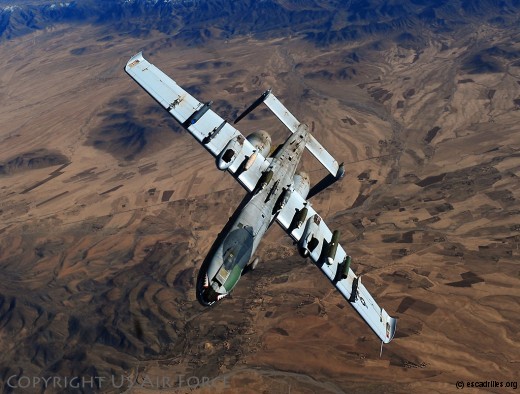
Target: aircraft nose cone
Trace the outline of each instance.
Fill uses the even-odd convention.
[[[203,290],[202,295],[203,300],[207,302],[208,303],[212,303],[216,301],[217,301],[218,295],[213,289],[212,287],[208,287]]]
[[[219,293],[212,288],[214,287],[209,286],[206,288],[202,289],[201,293],[200,294],[201,301],[207,306],[209,306],[220,300],[226,296],[228,294],[223,294]]]
[[[210,305],[223,298],[226,294],[221,294],[216,291],[215,290],[212,286],[207,286],[209,287],[204,288],[201,293],[202,299],[206,304]]]

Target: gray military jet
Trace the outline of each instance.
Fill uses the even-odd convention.
[[[197,298],[203,305],[210,306],[228,295],[235,286],[243,273],[256,267],[258,260],[252,258],[264,234],[275,220],[293,239],[301,256],[308,257],[315,263],[385,344],[391,341],[396,330],[396,320],[377,304],[350,267],[351,259],[339,243],[339,231],[332,232],[307,200],[311,188],[308,174],[296,171],[303,152],[306,147],[329,172],[327,184],[342,178],[344,174],[344,167],[337,162],[309,132],[307,124],[300,123],[268,89],[235,122],[237,122],[263,102],[293,134],[271,154],[271,137],[264,131],[255,132],[246,137],[211,109],[211,102],[201,103],[183,89],[174,81],[138,53],[128,61],[125,71],[166,110],[216,158],[217,168],[232,174],[248,193],[215,242],[200,270],[197,282]]]

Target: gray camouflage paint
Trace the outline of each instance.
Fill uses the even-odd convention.
[[[208,281],[207,286],[200,286],[202,302],[209,305],[226,295],[235,287],[243,271],[258,247],[263,236],[274,220],[276,214],[274,210],[275,205],[284,189],[295,189],[299,192],[307,194],[309,182],[308,176],[302,173],[295,176],[296,170],[309,137],[308,127],[301,127],[290,136],[272,159],[271,164],[267,170],[273,170],[273,176],[270,181],[262,190],[250,192],[250,198],[244,207],[239,207],[239,211],[231,227],[220,242],[208,265],[206,274],[201,277]]]

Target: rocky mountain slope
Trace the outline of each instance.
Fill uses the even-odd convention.
[[[247,34],[265,38],[299,35],[321,46],[376,35],[394,36],[406,46],[423,46],[421,28],[438,33],[448,32],[469,26],[473,23],[484,23],[503,28],[516,26],[520,4],[518,0],[495,1],[483,0],[469,3],[465,1],[425,0],[406,1],[358,0],[347,1],[337,0],[269,0],[263,1],[247,0],[230,2],[226,0],[120,0],[110,1],[80,0],[67,2],[29,1],[0,1],[0,37],[8,39],[63,23],[82,23],[109,24],[112,31],[139,36],[150,34],[155,29],[191,44],[200,44],[211,38],[230,38]]]

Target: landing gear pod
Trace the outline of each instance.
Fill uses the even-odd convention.
[[[240,135],[227,142],[229,143],[226,146],[219,155],[217,159],[217,168],[221,170],[225,170],[229,168],[233,163],[242,150],[244,141],[244,138]]]
[[[310,218],[308,219],[305,230],[301,239],[298,248],[300,255],[305,258],[309,256],[319,245],[319,240],[316,235],[319,234],[319,224],[321,223],[321,219],[319,215],[315,214]]]

